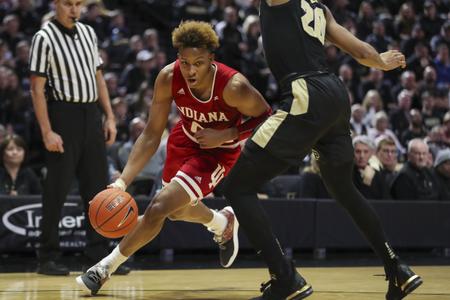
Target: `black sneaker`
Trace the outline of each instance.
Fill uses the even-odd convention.
[[[251,300],[296,300],[303,299],[309,296],[313,293],[313,289],[298,272],[293,268],[293,273],[290,279],[286,280],[282,280],[272,279],[267,282],[262,284],[260,290],[264,294]]]
[[[50,260],[45,262],[39,263],[37,270],[38,275],[39,274],[46,275],[61,276],[65,276],[69,275],[70,271],[69,270],[65,265],[59,264],[52,260]]]
[[[77,277],[76,281],[81,288],[86,291],[91,293],[91,295],[96,295],[105,282],[110,278],[110,276],[108,268],[97,264],[92,267],[85,273]]]
[[[390,272],[387,272],[386,280],[388,280],[389,284],[388,291],[386,295],[386,300],[398,300],[402,299],[411,293],[423,283],[423,281],[421,277],[413,272],[407,265],[397,260]]]
[[[219,244],[220,254],[220,262],[223,267],[227,268],[231,266],[236,258],[238,253],[239,248],[239,244],[238,233],[239,223],[234,213],[233,209],[229,206],[222,209],[219,213],[225,216],[228,222],[226,227],[222,234],[223,235],[214,235],[214,241]]]

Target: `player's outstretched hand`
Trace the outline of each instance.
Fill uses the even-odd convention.
[[[399,67],[405,68],[406,66],[406,62],[405,57],[402,53],[397,50],[390,50],[380,54],[381,60],[383,61],[384,65],[383,71],[387,71],[392,70]]]
[[[112,183],[107,186],[107,188],[114,188],[119,189],[123,191],[125,191],[127,187],[126,183],[120,178],[118,178]]]

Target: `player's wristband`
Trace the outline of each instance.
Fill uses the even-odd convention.
[[[119,178],[118,179],[117,178],[113,184],[113,186],[123,191],[125,191],[127,187],[127,186],[123,179]]]
[[[249,137],[257,126],[266,120],[270,115],[272,111],[270,107],[264,113],[259,116],[250,118],[241,124],[237,126],[238,134],[239,135],[238,140],[240,141],[245,139]]]

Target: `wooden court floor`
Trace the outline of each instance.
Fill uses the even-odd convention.
[[[171,299],[202,300],[233,300],[248,299],[259,294],[257,289],[260,282],[267,279],[267,272],[263,269],[191,269],[183,270],[134,271],[128,276],[113,276],[95,298],[91,297],[76,286],[75,277],[81,273],[73,273],[68,277],[52,277],[28,273],[8,273],[0,274],[0,299],[22,300],[85,299],[144,299],[167,300]],[[383,272],[381,267],[347,267],[343,268],[301,268],[301,272],[313,286],[314,294],[307,300],[383,300],[387,284],[382,276],[374,276]],[[406,298],[412,300],[450,300],[450,266],[421,266],[413,269],[424,278],[424,284],[411,295]]]

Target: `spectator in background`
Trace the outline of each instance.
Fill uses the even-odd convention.
[[[363,107],[359,104],[353,104],[351,107],[351,111],[350,128],[352,132],[352,136],[363,135],[367,135],[367,127],[363,122],[365,111]]]
[[[385,80],[383,71],[375,68],[370,68],[369,74],[365,80],[359,86],[358,98],[362,99],[366,93],[370,90],[374,90],[378,91],[383,103],[383,107],[388,111],[397,105],[393,101],[391,93],[392,85],[389,80]]]
[[[129,96],[129,98],[127,102],[129,111],[132,116],[139,117],[146,119],[148,114],[148,109],[150,106],[152,101],[154,90],[152,85],[149,85],[146,81],[140,85],[139,91]]]
[[[450,145],[446,139],[445,138],[444,126],[437,125],[432,128],[428,134],[424,141],[426,142],[430,150],[431,154],[435,157],[439,151],[450,147]]]
[[[28,37],[32,37],[37,28],[39,28],[40,24],[39,16],[35,10],[35,2],[37,1],[31,0],[18,0],[16,9],[11,12],[18,17],[20,25],[20,31]]]
[[[323,181],[320,173],[320,169],[318,165],[317,159],[311,154],[310,165],[304,168],[301,174],[299,192],[299,197],[304,199],[308,198],[319,199],[332,199],[328,192]]]
[[[341,58],[342,60],[342,55],[341,57],[340,52],[337,47],[332,44],[328,44],[330,45],[325,45],[326,64],[327,63],[328,64],[330,73],[332,73],[338,75],[339,71],[339,69],[342,63]]]
[[[130,115],[128,109],[128,105],[126,101],[121,97],[117,97],[111,100],[111,105],[112,109],[115,119],[117,131],[117,136],[116,140],[120,142],[124,142],[124,141],[128,140],[129,135],[128,128],[130,120]]]
[[[136,60],[137,55],[140,51],[144,49],[144,45],[143,40],[140,35],[133,35],[129,40],[129,47],[126,52],[123,56],[125,56],[121,58],[123,59],[122,65],[126,66],[124,65],[134,64]]]
[[[390,114],[390,123],[392,127],[392,131],[394,132],[397,137],[402,137],[404,131],[408,128],[409,124],[409,112],[411,108],[412,94],[408,90],[404,89],[398,94],[397,99],[398,104],[396,109]]]
[[[102,14],[102,9],[103,9],[101,1],[97,0],[86,1],[86,10],[81,19],[81,22],[85,23],[93,28],[100,42],[98,43],[100,44],[108,37],[107,30],[107,20],[105,20]]]
[[[0,144],[2,143],[5,138],[7,134],[6,127],[5,129],[4,125],[0,124]]]
[[[243,39],[243,33],[241,28],[239,25],[239,18],[237,9],[233,6],[229,6],[225,8],[224,16],[224,20],[218,23],[215,28],[220,41],[221,47],[217,51],[217,59],[227,65],[237,70],[242,70],[242,53],[247,52],[247,46]]]
[[[433,94],[427,91],[426,91],[421,95],[422,101],[422,113],[423,123],[427,131],[431,130],[433,127],[441,124],[441,116],[440,112],[435,106],[435,98]]]
[[[24,40],[19,42],[16,46],[16,56],[14,64],[15,66],[14,70],[20,82],[20,86],[25,90],[29,90],[29,78],[28,65],[28,61],[30,46],[28,42],[29,41]]]
[[[8,45],[10,51],[15,55],[16,45],[21,41],[25,39],[24,34],[19,31],[20,23],[19,18],[15,15],[12,14],[5,16],[2,23],[3,27],[0,32],[0,39],[4,40]]]
[[[39,179],[33,171],[29,168],[24,166],[26,155],[26,151],[27,147],[25,142],[19,135],[9,135],[0,143],[0,195],[9,195],[11,196],[41,194],[42,190]]]
[[[369,90],[366,94],[363,100],[362,105],[365,110],[366,114],[363,120],[364,123],[369,126],[373,126],[374,118],[376,113],[383,111],[383,102],[379,93],[377,90]]]
[[[13,63],[13,56],[11,52],[7,43],[0,37],[0,66],[7,66],[11,67],[13,66],[12,61]]]
[[[359,8],[357,20],[356,24],[357,30],[357,37],[363,40],[364,40],[371,34],[373,21],[375,20],[375,13],[372,5],[370,1],[362,1]]]
[[[450,20],[447,20],[446,22],[441,28],[439,35],[435,35],[431,40],[430,44],[433,52],[437,52],[437,49],[440,44],[445,43],[449,46],[450,44]]]
[[[122,95],[121,90],[118,85],[118,78],[115,72],[106,72],[104,76],[105,81],[111,100]]]
[[[244,15],[244,17],[246,17],[250,15],[259,15],[259,10],[260,0],[247,0],[249,1],[244,1],[246,2],[245,5],[241,11]],[[231,1],[229,2],[233,2],[235,1]]]
[[[437,48],[437,52],[436,56],[434,60],[435,67],[436,69],[437,77],[436,79],[438,87],[442,87],[447,89],[449,88],[450,78],[450,65],[449,46],[445,43],[440,43]]]
[[[385,181],[380,172],[376,170],[369,164],[369,160],[374,153],[374,145],[372,140],[367,135],[361,135],[353,138],[354,156],[354,160],[353,181],[357,189],[368,199],[386,199],[390,198],[388,188]]]
[[[260,23],[259,17],[255,15],[250,15],[245,18],[245,19],[242,26],[242,29],[244,37],[244,41],[247,45],[247,52],[254,52],[258,47],[258,40],[261,34]]]
[[[166,154],[167,134],[162,139],[160,144],[156,152],[146,164],[142,170],[137,176],[134,181],[137,185],[138,182],[146,182],[146,187],[135,190],[147,195],[152,191],[152,186],[159,186],[161,181],[162,171],[166,158]],[[129,140],[120,146],[118,150],[119,166],[119,170],[123,170],[125,166],[134,144],[145,128],[146,121],[139,117],[132,119],[129,125]],[[132,188],[133,184],[129,187]]]
[[[348,4],[349,6],[349,1],[347,0],[335,0],[331,2],[334,4],[330,7],[330,8],[337,23],[342,24],[346,23],[350,20],[354,20],[355,18],[354,14],[349,10],[347,8]]]
[[[395,177],[398,173],[402,167],[402,164],[398,163],[398,151],[394,140],[388,136],[382,135],[375,140],[376,148],[376,155],[372,157],[369,162],[372,167],[380,172],[385,181],[389,190]]]
[[[423,72],[422,80],[418,85],[417,90],[417,94],[421,97],[424,92],[428,92],[434,95],[438,92],[437,87],[437,74],[435,68],[432,66],[426,66]]]
[[[154,53],[147,50],[141,50],[136,57],[136,62],[134,65],[130,65],[126,67],[121,76],[120,82],[120,86],[125,87],[127,93],[133,93],[137,91],[140,85],[144,82],[148,82],[152,85],[156,77],[152,72],[155,66],[155,60]]]
[[[351,98],[353,99],[358,98],[358,91],[359,81],[353,74],[353,70],[350,65],[346,64],[342,64],[339,69],[339,77],[342,82],[343,82],[347,89],[351,94]]]
[[[433,172],[437,180],[440,192],[440,200],[445,200],[450,201],[450,148],[439,151],[435,160],[434,165]]]
[[[402,90],[406,90],[405,89],[411,93],[413,107],[420,107],[420,99],[418,98],[417,91],[417,86],[416,77],[414,73],[414,72],[407,70],[402,73],[400,78],[400,82],[395,85],[392,90],[392,95],[393,99],[397,99],[398,101],[398,96]]]
[[[389,121],[387,115],[384,111],[380,111],[375,114],[373,124],[374,128],[369,128],[368,133],[368,137],[372,140],[374,140],[380,136],[384,135],[388,136],[395,141],[396,146],[398,150],[401,154],[405,152],[404,148],[399,141],[395,134],[388,128],[389,124]]]
[[[401,142],[404,147],[406,147],[410,140],[417,138],[422,138],[426,137],[427,133],[427,131],[423,124],[423,121],[422,116],[419,110],[417,109],[411,109],[409,113],[409,126],[403,133],[400,139]]]
[[[427,0],[424,4],[423,9],[423,14],[420,19],[420,23],[425,32],[425,35],[428,41],[435,35],[438,34],[444,21],[439,15],[437,11],[435,3],[431,0]]]
[[[443,124],[444,138],[447,143],[450,144],[450,111],[449,111],[444,115],[443,120]]]
[[[415,23],[415,12],[412,3],[408,2],[407,3],[403,3],[396,17],[394,22],[396,35],[402,40],[406,40],[411,34],[411,32]]]
[[[186,0],[184,4],[181,7],[179,13],[179,19],[175,21],[188,20],[195,20],[209,22],[211,18],[209,14],[209,1],[203,0]]]
[[[392,42],[392,38],[391,37],[386,35],[385,28],[385,26],[383,22],[379,20],[376,20],[373,22],[372,33],[367,37],[366,42],[370,44],[379,52],[384,52],[388,50],[388,45]]]
[[[160,49],[159,35],[157,30],[153,28],[149,28],[145,30],[142,38],[143,42],[144,49],[145,49],[151,52],[155,53],[155,51],[159,51]]]
[[[438,200],[440,196],[439,193],[437,182],[431,171],[427,166],[429,152],[429,148],[423,140],[419,139],[412,139],[408,145],[408,159],[394,180],[391,190],[391,193],[394,199],[403,200]]]
[[[413,71],[415,75],[418,80],[422,80],[423,72],[427,66],[433,66],[434,64],[433,60],[429,53],[429,49],[426,43],[418,42],[414,48],[414,52],[407,60],[407,69]]]
[[[406,57],[411,57],[409,56],[413,54],[415,45],[419,43],[423,43],[427,44],[428,40],[425,39],[425,33],[423,29],[420,24],[421,23],[415,23],[415,24],[412,29],[411,34],[410,36],[405,39],[402,43],[402,49]]]
[[[116,10],[109,13],[110,21],[107,27],[107,38],[110,42],[111,44],[115,44],[123,40],[127,41],[130,35],[130,33],[125,21],[125,17],[122,11],[120,10]]]

